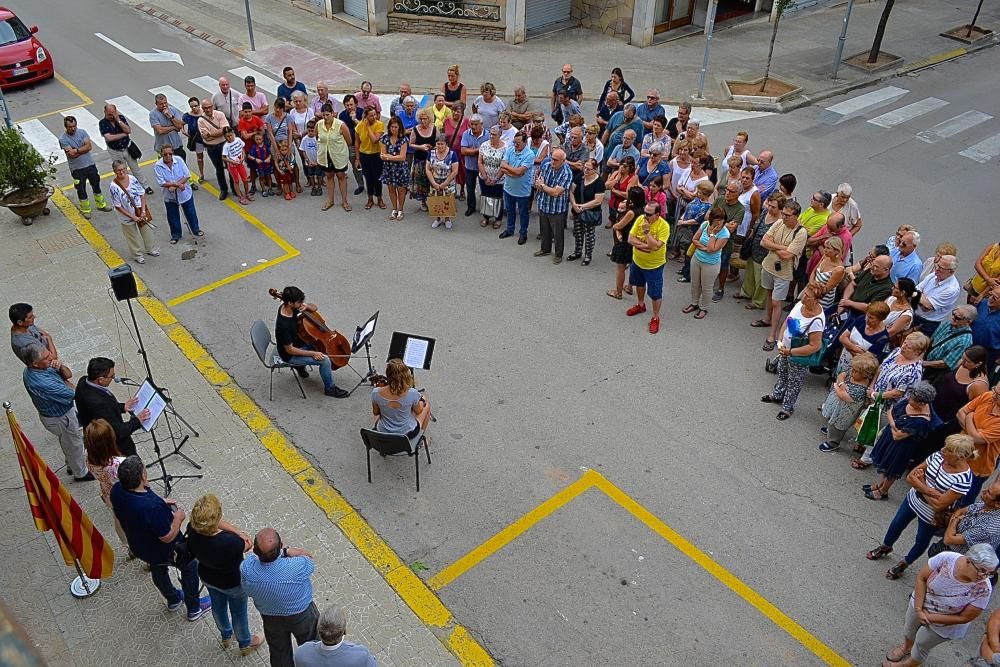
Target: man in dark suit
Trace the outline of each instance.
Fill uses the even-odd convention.
[[[87,378],[77,383],[75,394],[75,401],[81,427],[85,427],[92,421],[99,418],[107,421],[115,431],[118,449],[124,457],[136,454],[135,444],[131,436],[133,432],[141,428],[141,420],[149,416],[148,408],[137,415],[131,415],[128,421],[123,421],[122,415],[134,409],[138,399],[133,398],[123,403],[108,388],[115,378],[115,365],[113,360],[98,356],[89,361],[87,369]]]

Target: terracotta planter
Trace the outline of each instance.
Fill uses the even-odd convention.
[[[19,201],[16,203],[10,203],[20,191],[12,192],[0,199],[0,206],[4,206],[10,209],[13,213],[21,217],[23,225],[31,225],[34,219],[40,215],[48,215],[50,211],[47,207],[48,200],[54,194],[54,190],[51,186],[47,186],[43,192],[39,192],[37,196],[30,201]]]

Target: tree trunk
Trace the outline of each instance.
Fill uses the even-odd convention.
[[[969,26],[968,27],[968,31],[966,37],[971,38],[974,29],[983,4],[983,0],[979,0],[976,11]]]
[[[877,62],[887,23],[894,4],[894,0],[887,0],[878,24],[874,40],[867,61],[870,65]]]
[[[766,66],[764,75],[759,92],[763,93],[768,82],[769,74],[778,27],[781,17],[782,12],[779,12],[775,18],[770,43],[769,50],[766,62]]]

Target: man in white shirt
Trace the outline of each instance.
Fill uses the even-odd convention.
[[[939,325],[949,317],[952,310],[959,301],[961,294],[961,286],[955,275],[957,267],[957,258],[952,255],[943,255],[932,272],[916,286],[920,296],[919,304],[915,310],[913,320],[914,326],[918,326],[928,336],[932,335]]]
[[[343,608],[329,607],[322,612],[317,623],[317,633],[321,639],[299,645],[294,652],[295,667],[376,667],[377,663],[375,658],[365,646],[348,641],[344,638],[347,630],[347,612]]]
[[[190,173],[183,160],[174,158],[174,148],[168,144],[161,147],[161,159],[153,166],[156,179],[162,190],[162,194],[171,235],[171,244],[175,244],[182,238],[182,230],[180,220],[180,210],[182,209],[193,236],[201,237],[205,234],[200,229],[191,186],[189,182]]]

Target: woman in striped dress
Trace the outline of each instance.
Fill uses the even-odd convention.
[[[822,258],[816,266],[810,279],[810,283],[818,288],[821,294],[819,301],[824,310],[827,311],[835,305],[837,300],[837,289],[843,279],[845,272],[843,264],[844,243],[839,237],[831,237],[825,241],[820,250]]]

